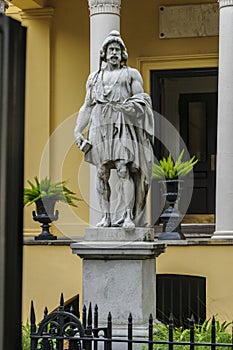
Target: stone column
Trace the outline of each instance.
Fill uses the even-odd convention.
[[[98,70],[99,66],[99,51],[101,47],[102,43],[107,36],[112,30],[116,30],[120,31],[120,12],[121,0],[88,0],[89,7],[90,13],[90,68],[91,72]],[[96,225],[96,223],[100,221],[101,216],[98,210],[99,207],[98,204],[96,192],[93,188],[93,184],[95,184],[96,180],[96,171],[95,167],[91,165],[90,170],[90,225]]]
[[[219,41],[219,77],[218,100],[218,132],[217,155],[217,171],[216,194],[216,230],[212,238],[217,238],[222,239],[233,238],[233,99],[232,95],[233,87],[233,66],[232,62],[233,52],[233,0],[219,0],[220,10]]]

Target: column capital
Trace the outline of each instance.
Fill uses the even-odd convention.
[[[43,19],[50,19],[53,17],[54,13],[54,9],[50,7],[46,8],[34,9],[30,9],[26,10],[20,12],[20,17],[21,15],[22,20],[26,20]]]
[[[220,9],[224,7],[233,6],[233,0],[219,0],[219,7]]]
[[[88,0],[89,7],[90,13],[91,16],[95,14],[104,13],[108,13],[120,15],[121,1],[122,0]]]

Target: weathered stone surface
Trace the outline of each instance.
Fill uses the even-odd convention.
[[[86,229],[84,239],[87,241],[142,241],[154,241],[154,230],[151,228],[145,227],[147,228],[135,228],[132,230],[128,230],[121,228],[107,228],[103,229],[99,228],[92,228]]]
[[[146,203],[147,194],[151,183],[153,162],[154,158],[153,152],[154,118],[150,96],[144,92],[142,78],[139,72],[135,69],[127,66],[128,53],[125,44],[118,31],[113,30],[104,40],[100,49],[99,56],[100,68],[95,72],[90,74],[87,83],[87,88],[85,101],[78,114],[74,134],[77,146],[85,153],[85,160],[96,167],[97,171],[96,182],[97,196],[102,217],[97,227],[120,227],[131,229],[137,226],[143,227],[147,224]],[[114,187],[109,181],[114,171],[118,180]],[[101,1],[91,1],[93,8],[99,8]],[[86,127],[88,128],[88,140],[85,139],[83,133]],[[114,201],[112,194],[114,188],[118,198]],[[101,7],[109,5],[108,1],[102,2]],[[116,2],[111,2],[112,7]]]
[[[160,6],[159,26],[160,36],[161,39],[172,38],[199,37],[212,36],[218,36],[218,26],[219,18],[218,3],[210,3],[208,4],[195,4],[168,6]]]
[[[147,323],[149,315],[152,312],[155,316],[156,304],[156,262],[155,258],[165,251],[165,244],[161,243],[147,242],[139,241],[141,242],[99,241],[84,241],[71,244],[72,252],[83,258],[83,302],[88,305],[91,302],[98,305],[100,313],[100,323],[105,324],[108,313],[111,311],[114,324],[119,325],[126,325],[130,311],[133,316],[134,323],[141,326]]]

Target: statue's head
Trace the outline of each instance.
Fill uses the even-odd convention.
[[[115,30],[114,30],[110,32],[110,33],[104,41],[101,48],[100,53],[100,61],[103,62],[103,61],[106,62],[106,58],[107,50],[108,46],[113,43],[117,43],[120,45],[121,49],[121,63],[126,64],[128,57],[126,47],[121,37],[119,32]]]

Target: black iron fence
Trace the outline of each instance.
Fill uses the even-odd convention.
[[[63,295],[60,300],[60,305],[57,310],[49,314],[46,307],[44,313],[44,318],[38,326],[36,324],[36,319],[33,301],[31,305],[31,313],[30,317],[31,329],[30,337],[31,339],[31,350],[96,350],[100,349],[107,350],[111,350],[115,348],[116,344],[121,344],[124,349],[132,350],[137,343],[137,349],[148,350],[166,349],[170,350],[181,349],[207,349],[216,350],[224,348],[233,349],[233,335],[231,335],[231,342],[217,342],[216,329],[216,322],[214,317],[212,318],[210,334],[211,338],[209,342],[197,342],[195,339],[195,321],[193,315],[190,320],[189,331],[189,341],[184,341],[180,340],[178,341],[174,339],[174,327],[172,314],[169,320],[167,338],[159,340],[154,337],[158,328],[154,322],[152,315],[149,315],[147,336],[140,339],[133,336],[133,319],[131,313],[128,318],[127,335],[123,338],[117,338],[112,335],[112,317],[110,312],[107,318],[106,327],[98,327],[98,307],[94,306],[94,312],[90,303],[88,310],[84,305],[82,312],[82,323],[79,318],[79,310],[74,311],[72,304],[69,311],[65,310]],[[118,345],[117,349],[122,348]]]

